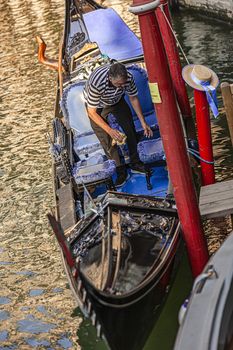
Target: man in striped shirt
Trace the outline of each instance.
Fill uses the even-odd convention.
[[[91,74],[86,84],[84,91],[84,96],[86,101],[88,114],[90,119],[91,125],[99,140],[108,158],[115,160],[117,169],[117,179],[115,185],[120,186],[126,181],[127,175],[126,169],[121,164],[116,144],[113,146],[112,139],[121,142],[123,137],[116,129],[112,129],[108,124],[106,119],[109,113],[113,113],[127,137],[127,141],[131,163],[131,168],[132,172],[145,172],[144,165],[140,162],[137,151],[137,137],[131,111],[124,98],[124,93],[128,94],[131,103],[143,127],[145,136],[152,137],[152,131],[145,121],[137,95],[138,94],[136,86],[132,75],[122,63],[115,63],[111,65],[105,65],[98,68]]]

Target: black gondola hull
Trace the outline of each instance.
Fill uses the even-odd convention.
[[[141,350],[153,327],[160,314],[161,310],[169,291],[169,286],[166,281],[172,281],[171,277],[175,261],[174,262],[174,257],[170,257],[168,264],[166,266],[166,270],[159,275],[154,276],[151,282],[130,297],[119,300],[118,299],[103,297],[100,293],[89,284],[83,280],[89,299],[95,310],[96,318],[101,326],[102,331],[111,350]],[[178,255],[176,255],[176,259],[178,260]]]

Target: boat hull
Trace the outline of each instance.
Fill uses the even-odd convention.
[[[62,254],[64,266],[69,282],[71,288],[78,305],[85,316],[90,318],[97,331],[97,336],[101,337],[105,340],[110,350],[141,350],[147,339],[159,316],[167,296],[179,263],[182,249],[181,250],[179,227],[178,225],[172,241],[166,255],[161,263],[140,286],[129,293],[121,296],[111,295],[96,288],[92,284],[82,273],[80,270],[74,272],[69,266],[63,254]]]

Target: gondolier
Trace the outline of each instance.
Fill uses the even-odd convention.
[[[142,125],[146,137],[150,137],[153,135],[152,131],[145,121],[137,94],[138,92],[132,75],[122,63],[116,63],[109,65],[105,65],[98,68],[91,74],[86,84],[84,91],[84,96],[86,101],[88,114],[91,122],[91,125],[99,140],[108,158],[115,160],[117,168],[117,175],[116,186],[122,185],[125,181],[127,177],[126,167],[121,164],[116,144],[113,144],[112,139],[119,142],[122,142],[122,134],[117,130],[110,127],[107,122],[107,117],[109,113],[113,113],[124,132],[127,137],[127,141],[131,163],[131,168],[132,172],[144,173],[145,171],[142,161],[140,162],[137,150],[137,137],[131,111],[127,103],[124,98],[125,92],[129,97],[130,101]]]

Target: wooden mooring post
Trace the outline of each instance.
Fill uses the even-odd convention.
[[[232,144],[233,147],[233,84],[230,84],[226,82],[223,82],[221,85],[221,89],[223,100],[224,106],[225,108],[228,125],[229,130]]]

